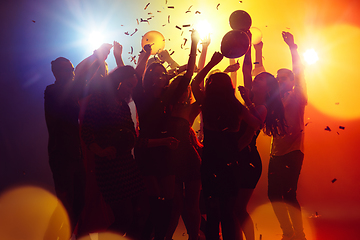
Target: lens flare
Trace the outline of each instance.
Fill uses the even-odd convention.
[[[200,20],[196,26],[196,30],[197,30],[199,34],[201,39],[203,39],[207,37],[208,35],[212,33],[212,29],[211,26],[208,21],[204,20],[201,21]]]
[[[319,58],[315,50],[313,49],[309,49],[303,54],[304,58],[304,59],[307,63],[311,65],[312,64],[316,63],[319,59]]]
[[[88,39],[89,48],[92,50],[96,50],[95,49],[99,48],[104,41],[103,36],[99,31],[93,31],[89,34]]]

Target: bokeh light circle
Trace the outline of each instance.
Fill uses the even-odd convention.
[[[251,27],[250,30],[252,37],[252,44],[255,45],[261,42],[262,41],[262,37],[263,37],[262,33],[260,29],[256,27]]]

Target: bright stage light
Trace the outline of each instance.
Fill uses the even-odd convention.
[[[313,64],[319,60],[318,56],[315,50],[313,49],[309,49],[302,55],[304,56],[304,60],[309,64]]]
[[[211,32],[212,34],[212,30],[211,25],[205,20],[203,20],[199,22],[198,23],[196,26],[196,30],[197,30],[199,34],[201,39],[203,39],[207,37]]]
[[[100,47],[102,43],[104,43],[103,35],[99,32],[97,31],[93,31],[89,34],[88,39],[89,47],[91,50],[95,50]]]

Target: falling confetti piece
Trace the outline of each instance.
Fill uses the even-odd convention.
[[[180,27],[176,25],[176,28],[180,30],[181,30],[181,27]]]
[[[308,122],[304,125],[306,126],[310,123],[312,122]]]
[[[184,40],[183,46],[185,46],[187,42],[187,39],[185,37]]]
[[[34,23],[37,21],[33,20],[31,21]]]
[[[239,1],[239,3],[242,3],[244,1]]]
[[[256,167],[251,163],[250,162],[250,166],[254,168]]]
[[[328,126],[323,130],[330,131],[331,131],[330,127]]]
[[[195,14],[201,14],[201,12],[200,11],[196,11]]]
[[[334,183],[338,180],[335,178],[330,182]]]
[[[132,56],[133,52],[133,47],[131,45],[131,50],[129,54],[131,54]]]
[[[188,10],[184,13],[187,13],[192,12]]]
[[[153,13],[149,12],[148,15],[151,15]]]
[[[175,51],[173,51],[169,54],[170,56],[174,54]]]
[[[218,10],[219,5],[220,7],[220,2],[218,5],[217,3],[216,9]]]
[[[125,32],[125,35],[130,35],[129,32]]]
[[[144,9],[144,10],[148,9],[146,8],[151,4],[149,3],[148,2]]]
[[[138,26],[139,25],[139,21],[140,20],[136,19],[137,21]]]
[[[173,9],[174,9],[174,6],[168,6],[168,8]]]
[[[138,30],[136,27],[135,30],[130,36],[133,36]]]
[[[182,36],[184,32],[182,30],[181,36]]]
[[[199,49],[197,49],[200,54],[201,52],[201,50]]]
[[[156,11],[159,13],[161,13],[161,11],[159,10]]]
[[[163,27],[167,25],[165,24],[162,25]]]
[[[343,126],[339,126],[339,130],[340,129],[344,130],[346,128]]]
[[[140,18],[140,22],[148,22],[148,20],[143,20],[145,19]]]
[[[336,102],[335,105],[339,105],[339,102]]]
[[[255,62],[252,64],[259,64],[259,62]]]
[[[286,27],[286,29],[291,29],[288,27]]]
[[[341,135],[339,134],[341,133],[337,132],[338,135]]]

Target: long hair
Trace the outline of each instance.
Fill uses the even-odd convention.
[[[264,133],[270,136],[282,136],[286,134],[286,123],[284,111],[284,107],[280,96],[280,92],[279,85],[275,77],[271,74],[267,72],[262,72],[255,77],[265,77],[268,90],[266,96],[266,103],[265,103],[267,110],[267,115],[265,120],[264,129],[263,128]]]
[[[235,95],[235,91],[230,77],[227,74],[219,72],[211,75],[207,81],[205,87],[205,95],[204,102],[202,108],[204,123],[213,128],[220,131],[231,130],[236,130],[239,126],[240,120],[240,116],[243,105],[236,99]]]

